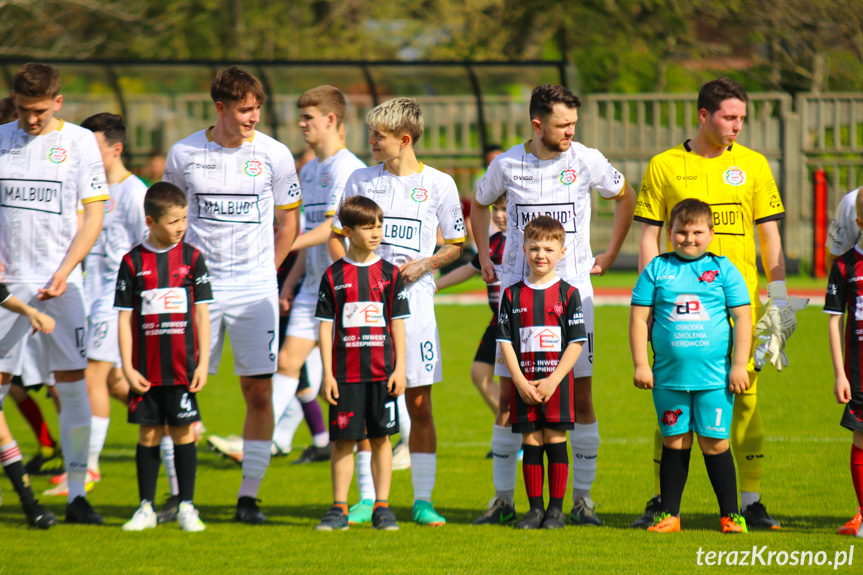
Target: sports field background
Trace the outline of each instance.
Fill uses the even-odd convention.
[[[442,338],[445,381],[434,387],[433,400],[439,440],[435,506],[449,521],[444,528],[420,528],[409,521],[412,490],[410,471],[395,471],[390,503],[403,529],[385,534],[361,525],[346,532],[320,533],[311,530],[332,503],[328,464],[289,465],[310,440],[304,423],[289,457],[274,459],[260,492],[261,506],[271,521],[262,527],[231,523],[241,474],[239,466],[200,447],[196,504],[208,529],[199,535],[181,532],[175,523],[140,533],[125,533],[119,529],[138,506],[134,459],[137,428],[126,423],[123,405],[112,404],[112,422],[102,460],[103,478],[89,498],[106,520],[103,528],[60,524],[46,533],[27,529],[16,497],[4,475],[0,482],[5,500],[0,512],[0,573],[341,573],[608,573],[692,573],[718,569],[696,564],[696,551],[741,551],[768,545],[768,551],[825,551],[829,560],[858,541],[853,565],[839,570],[858,573],[863,562],[863,540],[835,535],[835,530],[854,514],[855,498],[849,475],[850,433],[837,425],[842,411],[833,398],[825,315],[817,307],[798,313],[799,327],[787,347],[791,365],[781,373],[766,367],[759,385],[767,442],[763,496],[769,512],[783,523],[782,531],[735,536],[721,535],[716,504],[700,455],[694,452],[682,508],[682,532],[665,536],[628,528],[653,493],[652,438],[655,418],[650,392],[634,389],[627,337],[628,306],[597,308],[594,395],[602,440],[593,497],[605,526],[597,528],[567,526],[562,532],[522,532],[504,527],[471,525],[493,494],[490,460],[486,460],[493,416],[470,383],[469,368],[479,338],[490,316],[487,305],[436,307]],[[240,433],[243,417],[241,393],[227,352],[219,375],[213,378],[198,398],[207,428],[216,434]],[[35,452],[34,437],[9,399],[4,409],[14,434],[27,458]],[[734,571],[800,573],[833,571],[832,565],[817,567],[738,567]],[[520,472],[515,498],[519,517],[528,508]],[[66,498],[41,497],[62,519]],[[42,391],[38,397],[56,435],[56,418]],[[619,276],[597,279],[596,286],[615,286],[624,280]],[[32,479],[37,494],[50,486],[46,476]],[[163,476],[159,485],[159,505],[167,489]],[[564,505],[567,513],[572,503],[569,491]]]

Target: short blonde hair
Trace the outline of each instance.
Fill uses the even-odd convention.
[[[424,128],[424,122],[421,109],[417,101],[411,98],[399,97],[387,101],[375,107],[367,114],[366,121],[370,129],[377,129],[392,134],[400,135],[406,133],[410,135],[415,147],[422,136]]]

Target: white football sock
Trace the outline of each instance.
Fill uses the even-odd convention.
[[[280,450],[286,453],[291,451],[292,447],[292,443],[295,433],[303,419],[303,413],[301,405],[295,395],[291,397],[286,409],[282,412],[281,417],[277,414],[276,425],[274,431],[274,443]]]
[[[590,498],[591,486],[595,480],[597,472],[597,459],[600,442],[598,427],[598,421],[591,424],[575,424],[574,430],[570,434],[570,442],[572,450],[572,474],[573,496],[574,502],[580,497]]]
[[[358,451],[356,455],[356,469],[357,483],[359,491],[359,497],[360,501],[367,500],[376,500],[376,494],[371,466],[372,451]]]
[[[56,389],[61,403],[60,422],[61,442],[63,450],[64,462],[68,478],[69,490],[68,501],[72,502],[77,496],[86,496],[85,487],[88,455],[90,439],[90,424],[91,412],[86,387],[86,380],[82,379],[77,381],[57,384]]]
[[[400,440],[405,446],[409,446],[409,439],[411,427],[411,419],[406,404],[405,394],[398,396],[397,401],[399,423],[400,435]]]
[[[179,495],[179,490],[175,459],[173,438],[169,435],[163,435],[160,444],[160,454],[169,483],[170,494],[173,496]]]
[[[757,492],[749,492],[741,491],[740,494],[741,506],[741,510],[745,510],[746,508],[760,500],[760,494]]]
[[[322,382],[323,366],[319,347],[315,347],[306,358],[305,366],[307,377],[311,387],[315,390],[315,396],[319,392]]]
[[[517,456],[523,440],[521,435],[512,432],[512,428],[494,425],[491,445],[493,453],[493,482],[495,490],[495,497],[503,499],[514,506],[514,498],[518,469],[518,463]]]
[[[91,416],[91,427],[89,448],[88,469],[98,473],[99,470],[99,459],[105,443],[110,421],[110,418],[95,416]]]
[[[299,382],[298,378],[291,378],[276,372],[273,376],[272,395],[274,412],[274,416],[277,422],[281,418],[295,394]]]
[[[238,497],[242,497],[246,496],[256,498],[262,480],[270,462],[271,454],[271,441],[261,440],[252,440],[244,439],[244,455],[242,464],[243,474],[243,478]]]
[[[432,502],[432,492],[434,487],[436,476],[436,453],[411,453],[412,475],[412,479],[414,494],[414,502],[420,500],[428,502]]]

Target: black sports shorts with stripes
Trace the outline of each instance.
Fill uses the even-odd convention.
[[[395,435],[399,430],[398,411],[395,398],[388,394],[386,381],[367,383],[341,383],[338,388],[339,396],[337,405],[329,405],[329,428],[331,440],[357,440]]]
[[[201,417],[195,393],[190,392],[188,386],[174,385],[172,386],[152,386],[145,394],[141,395],[130,389],[128,403],[128,422],[141,425],[156,426],[167,424],[173,427],[178,427],[201,421]]]

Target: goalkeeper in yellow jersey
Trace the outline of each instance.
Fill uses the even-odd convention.
[[[743,513],[750,528],[780,529],[779,522],[770,517],[760,499],[764,444],[762,421],[757,401],[757,373],[766,361],[780,369],[788,363],[783,351],[785,341],[796,325],[794,312],[802,306],[793,298],[789,301],[785,284],[785,264],[778,222],[785,214],[780,194],[767,161],[763,155],[736,143],[746,118],[748,97],[742,86],[726,77],[703,84],[698,96],[698,130],[694,138],[656,156],[650,162],[642,181],[634,218],[643,224],[639,256],[639,272],[661,251],[662,225],[669,225],[668,219],[674,205],[686,198],[696,198],[711,204],[715,235],[707,251],[729,258],[743,275],[752,301],[753,345],[758,364],[751,358],[748,367],[751,387],[738,397],[734,404],[731,439],[738,470]],[[662,509],[658,474],[662,443],[658,427],[655,434],[656,494],[633,527],[647,527],[653,524],[654,513]],[[769,299],[767,309],[763,310],[759,297],[755,239],[756,225],[761,246],[762,264],[767,276]]]

